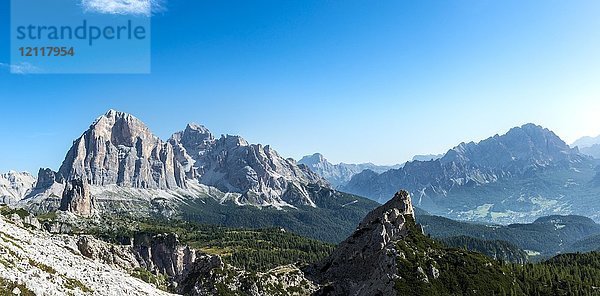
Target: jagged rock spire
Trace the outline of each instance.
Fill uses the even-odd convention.
[[[397,274],[396,259],[392,255],[396,253],[394,242],[404,238],[411,230],[419,228],[410,228],[409,224],[414,223],[414,211],[409,193],[405,190],[396,193],[390,201],[374,210],[367,215],[353,234],[338,246],[331,256],[320,265],[317,272],[320,282],[330,284],[327,288],[326,295],[395,295],[393,275]]]

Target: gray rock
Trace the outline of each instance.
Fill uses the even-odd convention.
[[[62,196],[60,210],[65,211],[71,212],[77,215],[84,217],[91,217],[94,212],[94,200],[91,195],[89,186],[88,182],[81,179],[74,179],[68,181],[66,185]]]
[[[117,246],[98,240],[91,236],[86,235],[80,237],[77,241],[77,247],[81,254],[86,257],[94,260],[98,260],[107,264],[118,267],[125,270],[130,271],[140,266],[140,265],[132,251],[131,246]]]
[[[240,202],[258,205],[266,205],[277,204],[283,201],[296,205],[303,205],[314,206],[314,202],[308,194],[305,185],[310,184],[319,184],[323,186],[328,186],[327,182],[304,165],[298,165],[295,161],[281,157],[276,151],[269,146],[264,146],[260,144],[250,144],[240,136],[223,136],[217,140],[204,126],[189,124],[185,130],[174,134],[169,141],[177,152],[177,159],[181,160],[186,166],[188,176],[194,176],[203,184],[215,187],[224,192],[233,192],[243,194]]]
[[[43,169],[41,167],[38,173],[37,181],[35,187],[36,190],[40,190],[48,188],[52,186],[57,180],[56,172],[48,168]]]
[[[335,187],[343,186],[350,181],[353,176],[365,170],[371,170],[378,173],[382,173],[391,169],[397,169],[403,166],[401,165],[381,166],[370,163],[354,164],[348,164],[344,163],[334,164],[330,163],[321,153],[316,153],[309,156],[305,156],[297,162],[303,164],[309,167],[314,172],[321,176],[331,183]]]
[[[151,236],[152,235],[142,233],[135,236],[134,241],[133,250],[136,255],[141,266],[152,272],[158,272],[178,279],[184,276],[193,265],[197,256],[196,251],[186,246],[180,244],[176,234],[162,234]]]
[[[114,184],[127,187],[169,189],[186,187],[184,171],[180,163],[176,160],[172,145],[164,142],[152,134],[143,122],[129,114],[110,110],[104,115],[97,119],[83,135],[75,141],[59,170],[60,177],[65,180],[76,178],[88,179],[91,185],[109,185]]]
[[[397,275],[397,270],[395,242],[404,238],[408,233],[407,223],[413,219],[414,212],[409,194],[405,190],[395,194],[393,198],[385,204],[369,213],[360,224],[356,231],[346,240],[339,245],[330,257],[317,266],[315,273],[318,280],[327,286],[321,292],[327,295],[395,295],[393,275]]]

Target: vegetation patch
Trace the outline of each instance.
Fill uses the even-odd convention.
[[[156,275],[145,269],[141,268],[135,268],[131,274],[131,276],[138,278],[147,283],[151,284],[160,289],[164,291],[169,291],[168,288],[168,280],[166,276],[162,275]]]
[[[62,277],[64,278],[64,286],[68,289],[73,290],[78,289],[85,293],[92,293],[93,291],[79,280],[66,277]]]
[[[25,296],[35,296],[35,293],[28,289],[25,285],[16,283],[3,278],[0,278],[0,295],[13,295],[12,291],[16,289],[14,288],[18,288],[20,292],[20,295]]]
[[[181,243],[210,254],[221,256],[225,262],[248,271],[258,271],[263,272],[279,266],[291,264],[306,264],[316,262],[328,256],[334,249],[334,245],[294,234],[278,228],[260,229],[251,229],[233,228],[210,225],[205,225],[183,221],[147,220],[142,221],[130,220],[118,220],[114,219],[110,221],[111,227],[106,227],[107,223],[87,229],[87,233],[112,243],[121,243],[129,241],[137,234],[144,233],[151,235],[166,233],[173,233],[177,235]]]
[[[43,271],[49,274],[53,274],[53,275],[57,273],[57,271],[53,268],[49,266],[42,263],[37,262],[31,259],[29,259],[29,264],[32,266],[34,266]]]

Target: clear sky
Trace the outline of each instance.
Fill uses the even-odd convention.
[[[297,158],[313,152],[321,152],[333,162],[372,162],[380,164],[401,163],[416,154],[441,153],[463,141],[480,140],[530,121],[550,128],[570,143],[582,135],[600,135],[600,1],[510,0],[398,1],[327,1],[293,0],[287,1],[169,0],[165,11],[152,18],[152,75],[11,75],[6,66],[0,67],[0,172],[11,169],[34,171],[43,166],[57,169],[71,144],[95,118],[111,108],[132,113],[147,123],[156,134],[164,140],[190,122],[204,124],[216,134],[238,134],[255,143],[270,144],[284,156]],[[0,1],[0,63],[10,63],[8,1]]]

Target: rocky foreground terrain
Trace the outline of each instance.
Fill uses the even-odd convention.
[[[135,258],[123,256],[121,264],[110,264],[96,258],[89,258],[83,255],[78,244],[80,238],[73,236],[54,234],[37,229],[41,225],[28,219],[25,223],[18,214],[14,214],[10,219],[0,218],[0,276],[2,295],[7,295],[11,293],[15,295],[169,295],[151,285],[131,276],[125,269],[118,266],[135,265]],[[121,254],[127,254],[111,246],[104,246],[105,250],[112,252],[111,256],[117,257]]]
[[[401,192],[385,205],[373,211],[366,217],[352,236],[338,246],[331,256],[320,263],[302,268],[294,265],[281,266],[265,272],[250,272],[225,264],[219,256],[207,254],[179,243],[177,235],[167,233],[158,235],[138,234],[125,245],[110,244],[89,235],[60,234],[71,231],[72,224],[83,226],[81,218],[69,212],[59,212],[59,216],[53,220],[40,223],[37,218],[21,210],[0,218],[0,243],[3,251],[0,255],[0,276],[4,289],[27,295],[168,295],[162,289],[185,295],[277,295],[388,295],[393,294],[397,270],[395,243],[409,234],[408,222],[413,220],[413,208],[407,192]],[[70,190],[78,191],[79,184],[74,184]]]
[[[370,212],[357,227],[356,231],[323,259],[310,264],[286,264],[260,272],[247,270],[224,262],[222,255],[209,253],[181,243],[176,233],[169,232],[154,234],[146,232],[122,233],[117,244],[98,239],[101,235],[81,234],[82,229],[93,229],[94,220],[79,217],[67,212],[59,212],[52,218],[41,216],[42,222],[24,211],[4,209],[0,219],[0,289],[4,294],[23,295],[167,295],[171,293],[187,295],[351,295],[359,296],[388,295],[592,295],[600,283],[600,254],[560,256],[539,264],[507,264],[464,249],[451,249],[425,236],[422,227],[415,223],[412,203],[408,191],[401,191],[385,204]],[[99,226],[104,227],[111,222],[104,222]],[[581,277],[573,277],[577,272]]]
[[[219,256],[210,255],[180,244],[176,235],[168,233],[152,236],[144,234],[136,235],[128,245],[118,245],[107,243],[89,235],[60,234],[63,232],[72,232],[68,222],[54,222],[41,224],[34,216],[24,216],[14,213],[8,217],[0,216],[0,293],[12,292],[16,295],[172,295],[164,291],[188,295],[224,295],[231,293],[242,295],[308,295],[315,291],[317,286],[306,279],[301,271],[294,265],[281,266],[263,273],[250,273],[223,263]],[[68,213],[62,216],[73,223],[78,219]]]

